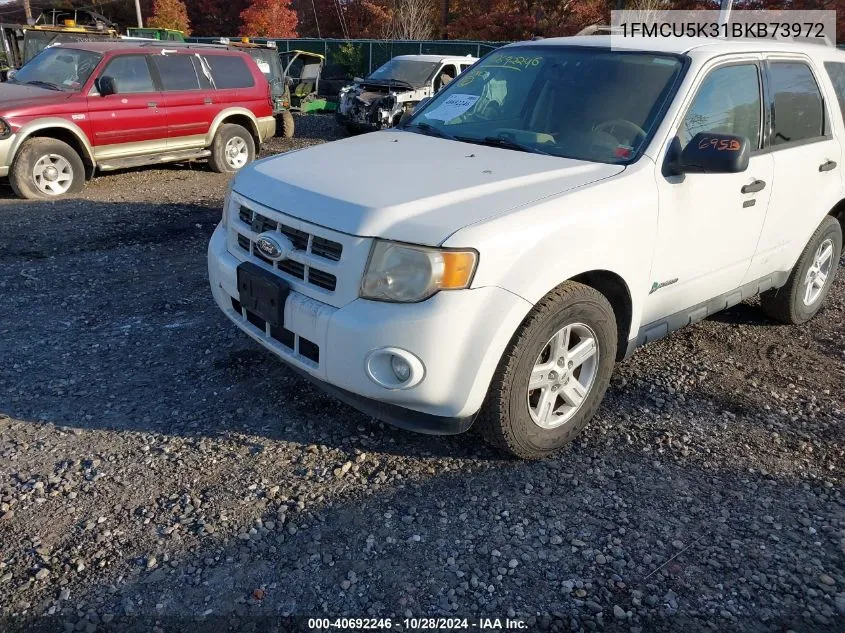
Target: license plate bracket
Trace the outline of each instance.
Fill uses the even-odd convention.
[[[275,328],[284,327],[284,309],[286,300],[290,292],[290,288],[286,281],[257,265],[251,262],[244,262],[237,267],[237,277],[239,296],[239,301],[244,308],[261,318]]]

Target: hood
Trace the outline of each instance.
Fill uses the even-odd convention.
[[[8,81],[0,83],[0,113],[4,114],[15,113],[33,106],[40,106],[47,103],[52,103],[64,101],[76,93],[63,92],[35,86],[16,84]]]
[[[579,161],[459,142],[408,132],[392,130],[363,135],[261,160],[243,169],[236,177],[233,187],[238,193],[261,204],[300,219],[353,235],[382,238],[429,245],[439,245],[457,230],[538,200],[623,172],[624,166]]]

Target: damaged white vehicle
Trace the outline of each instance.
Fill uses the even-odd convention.
[[[350,132],[371,131],[393,127],[399,123],[403,115],[412,111],[420,101],[431,97],[461,73],[478,61],[473,57],[451,57],[436,55],[406,55],[393,58],[364,79],[356,78],[354,84],[340,90],[340,102],[337,118]]]

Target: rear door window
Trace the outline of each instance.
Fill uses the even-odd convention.
[[[845,120],[845,63],[826,62],[825,67],[827,71],[835,90],[843,120]]]
[[[107,65],[101,76],[114,77],[118,94],[132,94],[154,92],[158,91],[156,90],[145,55],[125,55],[113,58]]]
[[[772,62],[769,68],[770,84],[774,107],[774,128],[771,142],[773,146],[822,138],[825,134],[824,105],[820,91],[811,70],[806,64],[798,62]]]
[[[246,88],[254,86],[254,78],[249,68],[246,64],[243,58],[237,55],[207,55],[205,59],[211,71],[215,85],[219,89],[227,89]]]
[[[198,90],[200,86],[198,77],[191,56],[183,55],[159,55],[152,58],[154,65],[160,76],[163,90],[168,91],[175,91]]]

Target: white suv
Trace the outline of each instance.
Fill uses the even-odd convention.
[[[582,430],[601,402],[615,363],[646,343],[757,294],[767,315],[786,323],[806,322],[820,309],[839,265],[845,210],[845,51],[770,42],[671,40],[632,43],[624,50],[611,49],[608,37],[596,36],[513,44],[490,54],[443,90],[398,128],[258,161],[236,175],[208,251],[210,281],[217,304],[240,329],[340,399],[395,425],[431,433],[460,433],[475,423],[490,441],[526,459],[544,456],[567,444]]]

